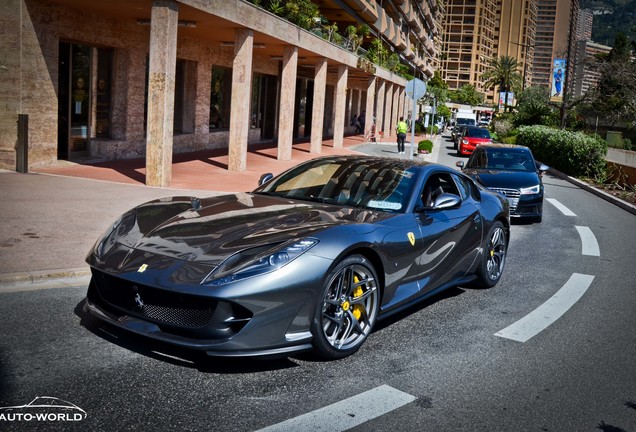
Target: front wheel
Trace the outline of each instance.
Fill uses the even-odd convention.
[[[317,307],[312,325],[314,352],[319,356],[330,360],[342,358],[352,354],[358,350],[372,330],[377,318],[379,307],[379,289],[377,275],[373,266],[367,259],[360,255],[354,255],[344,259],[335,266],[328,276]]]
[[[476,285],[487,288],[492,287],[497,284],[503,272],[505,264],[505,260],[507,252],[507,235],[502,223],[498,221],[492,225],[485,241],[481,262],[477,271],[477,278]]]

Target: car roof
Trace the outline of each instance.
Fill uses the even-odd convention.
[[[487,143],[485,144],[480,144],[479,148],[485,149],[492,148],[503,149],[501,148],[509,149],[526,150],[530,151],[530,148],[526,146],[516,145],[512,144],[498,143]]]

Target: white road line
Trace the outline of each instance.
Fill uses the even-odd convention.
[[[559,210],[566,216],[576,216],[576,214],[574,213],[565,206],[555,199],[549,198],[545,199],[549,202]]]
[[[582,248],[582,255],[593,256],[600,256],[600,251],[598,243],[595,236],[589,227],[583,226],[575,226],[581,238]]]
[[[525,342],[542,331],[558,319],[580,299],[592,283],[594,276],[574,273],[562,288],[543,304],[523,318],[495,334],[497,336],[521,342]]]
[[[329,432],[345,431],[416,400],[417,398],[386,385],[378,387],[320,409],[265,428],[256,432],[289,432],[293,431],[312,432],[324,431]]]

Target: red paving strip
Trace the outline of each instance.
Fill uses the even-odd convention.
[[[246,171],[236,172],[227,170],[228,162],[227,149],[213,150],[173,155],[172,178],[170,188],[183,189],[209,190],[223,192],[241,192],[254,190],[261,175],[268,172],[278,174],[304,161],[322,156],[360,154],[349,148],[363,143],[363,135],[345,137],[342,149],[334,149],[332,140],[324,141],[320,154],[313,154],[309,152],[310,143],[293,144],[291,161],[278,161],[276,144],[252,146],[248,149]],[[123,183],[141,185],[145,184],[145,158],[140,159],[128,159],[98,163],[84,164],[61,161],[54,166],[34,168],[32,172],[93,179]]]

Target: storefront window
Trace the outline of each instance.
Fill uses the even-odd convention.
[[[210,118],[209,125],[210,131],[225,130],[229,129],[231,96],[232,74],[231,69],[214,66],[212,70],[210,109]]]
[[[96,121],[95,128],[95,136],[99,138],[106,138],[110,137],[111,124],[110,120],[111,114],[111,86],[112,54],[112,49],[97,48],[98,63],[97,66],[96,104],[95,117]]]

